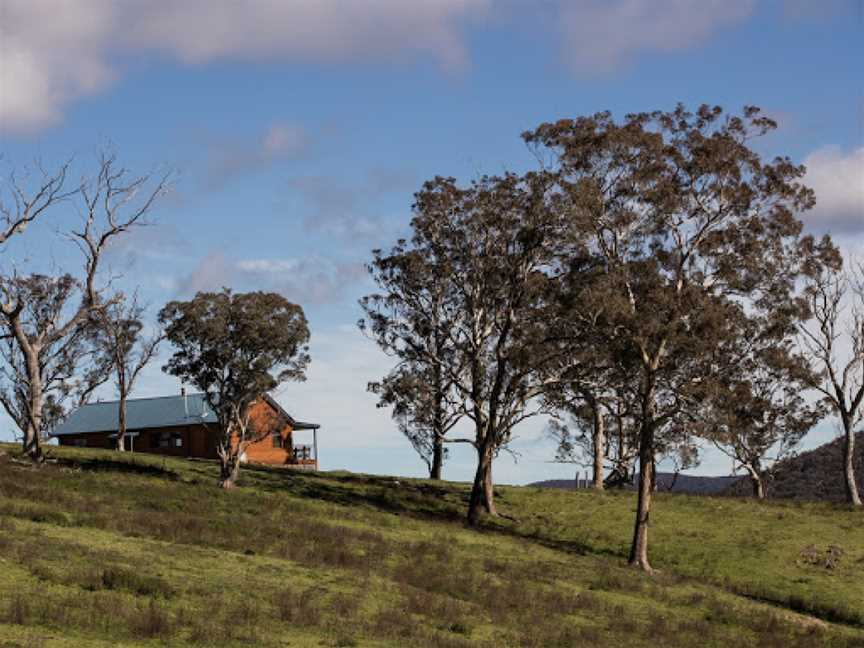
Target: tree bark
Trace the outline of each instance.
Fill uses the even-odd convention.
[[[764,483],[758,465],[753,466],[751,465],[745,465],[749,475],[753,492],[753,497],[760,500],[764,500],[766,496],[764,487]]]
[[[117,444],[117,450],[121,452],[125,452],[125,436],[127,424],[126,415],[126,403],[127,397],[125,393],[121,391],[118,407],[118,421]]]
[[[651,501],[655,482],[654,447],[655,425],[655,400],[653,377],[648,375],[642,399],[642,418],[639,437],[639,456],[640,470],[638,490],[637,513],[634,528],[633,540],[629,558],[629,564],[649,573],[653,571],[648,558],[648,536]]]
[[[594,453],[593,462],[593,487],[597,490],[604,490],[604,478],[605,438],[605,428],[604,421],[601,409],[599,405],[596,401],[592,401],[591,405],[593,413],[593,449]]]
[[[28,343],[26,347],[21,346],[26,355],[27,377],[30,383],[27,423],[23,440],[23,452],[36,464],[41,464],[44,460],[44,455],[41,446],[42,418],[43,414],[44,398],[42,379],[39,363],[39,348],[32,346]],[[19,320],[16,324],[16,335],[21,327]]]
[[[640,471],[638,489],[637,514],[635,523],[633,540],[628,563],[650,573],[652,569],[648,557],[648,536],[650,509],[654,483],[653,438],[653,430],[643,430],[640,436]],[[651,424],[647,424],[643,427],[650,428]]]
[[[479,523],[482,512],[492,515],[497,515],[494,503],[494,493],[492,479],[492,460],[493,452],[491,447],[487,447],[488,443],[484,443],[478,450],[478,462],[469,502],[467,521],[470,526],[475,526]]]
[[[430,469],[430,479],[435,480],[440,480],[442,476],[443,458],[444,447],[442,438],[436,432],[436,434],[433,444],[433,452],[432,461]]]
[[[842,417],[845,432],[844,447],[844,470],[845,484],[847,495],[847,501],[854,506],[861,507],[862,503],[861,497],[858,488],[854,468],[855,434],[851,419],[846,416]]]
[[[223,489],[232,489],[236,484],[237,479],[239,475],[240,465],[240,453],[231,448],[226,456],[220,456],[220,477],[218,485]]]
[[[492,469],[493,465],[491,456],[490,455],[484,475],[483,488],[484,502],[483,502],[486,513],[492,516],[497,516],[497,510],[494,501],[494,489]]]

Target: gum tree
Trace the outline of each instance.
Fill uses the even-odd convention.
[[[743,307],[762,314],[791,307],[796,282],[817,245],[803,234],[796,214],[813,206],[813,192],[799,182],[806,169],[781,156],[767,163],[751,147],[751,140],[777,127],[755,107],[745,107],[742,115],[727,115],[718,107],[702,106],[693,113],[679,105],[674,111],[631,114],[619,122],[607,113],[543,124],[523,137],[555,176],[573,241],[602,261],[606,276],[594,288],[606,303],[606,325],[599,330],[612,352],[636,358],[637,416],[640,473],[630,563],[649,572],[648,539],[655,462],[666,432],[688,432],[674,421],[704,400],[704,383],[717,369],[710,360],[719,343],[736,332],[730,323]]]
[[[34,458],[39,458],[40,446],[47,433],[64,418],[69,404],[79,406],[87,402],[95,389],[108,380],[111,370],[96,341],[96,332],[88,320],[81,320],[72,326],[57,327],[78,308],[81,286],[72,275],[55,276],[32,275],[0,281],[0,290],[23,307],[14,320],[32,355],[25,354],[19,339],[8,330],[0,338],[0,402],[24,435],[30,431]],[[40,408],[38,412],[31,411],[35,406]],[[30,364],[35,358],[35,370]],[[37,378],[34,389],[33,376]]]
[[[838,257],[832,266],[827,266],[819,273],[814,275],[808,285],[806,294],[811,323],[801,327],[801,345],[813,368],[814,376],[810,386],[820,394],[831,411],[840,419],[844,438],[843,477],[849,504],[860,507],[862,503],[854,468],[856,426],[864,422],[864,263],[852,261],[851,268],[843,269]]]
[[[359,328],[377,342],[381,349],[397,361],[393,370],[380,381],[370,383],[367,389],[379,396],[379,407],[390,407],[399,428],[428,466],[431,479],[440,479],[446,454],[445,447],[446,435],[463,415],[462,400],[456,390],[454,377],[460,372],[452,368],[457,356],[447,330],[458,314],[453,308],[450,279],[452,271],[446,258],[437,257],[432,250],[416,248],[411,242],[401,240],[388,253],[375,249],[368,270],[379,290],[359,300],[366,316],[358,322]]]
[[[134,387],[140,373],[152,359],[164,337],[161,331],[147,338],[142,334],[144,326],[142,319],[144,308],[139,304],[136,292],[130,299],[123,295],[118,295],[106,306],[94,313],[92,320],[95,335],[101,354],[113,375],[118,398],[117,450],[125,451],[125,444],[127,400]]]
[[[260,432],[251,419],[250,406],[267,392],[287,381],[303,381],[309,360],[308,350],[309,330],[302,308],[276,293],[256,292],[234,294],[227,288],[218,293],[200,292],[190,301],[171,301],[159,312],[159,321],[164,327],[166,337],[176,349],[163,370],[199,388],[218,419],[217,453],[220,460],[219,487],[229,489],[235,485],[240,469],[240,457]]]
[[[719,381],[711,397],[702,435],[748,473],[756,499],[766,498],[765,474],[770,474],[771,465],[791,454],[803,438],[824,415],[824,408],[819,404],[809,403],[806,395],[815,378],[806,361],[794,348],[795,322],[788,322],[781,327],[777,321],[768,329],[762,328],[753,317],[740,330],[740,338],[733,344],[732,358],[727,359],[730,370]]]
[[[548,200],[548,180],[544,174],[508,175],[482,178],[462,188],[451,178],[437,178],[427,183],[416,196],[413,243],[419,251],[448,261],[452,318],[446,328],[453,360],[443,365],[463,402],[464,415],[474,426],[472,437],[450,440],[470,444],[477,452],[477,466],[469,502],[468,524],[477,525],[483,512],[495,515],[492,463],[498,452],[510,442],[515,425],[541,411],[538,399],[549,380],[541,370],[559,351],[552,345],[544,345],[543,308],[550,290],[550,270],[553,261],[551,241],[556,240],[558,220]]]
[[[114,154],[103,153],[98,162],[96,174],[83,178],[79,184],[70,190],[65,189],[69,165],[64,165],[55,175],[45,175],[44,181],[29,193],[20,185],[13,183],[16,208],[3,207],[3,221],[7,226],[7,232],[19,232],[37,217],[66,204],[82,215],[81,225],[66,232],[66,237],[76,245],[83,258],[83,275],[69,282],[61,277],[60,282],[78,295],[77,305],[67,308],[72,293],[64,293],[64,308],[54,309],[49,317],[37,317],[41,324],[35,329],[28,321],[28,315],[36,305],[29,302],[19,276],[14,272],[0,284],[0,320],[6,335],[14,341],[15,353],[21,360],[22,409],[26,417],[23,433],[23,451],[36,463],[43,461],[39,432],[44,429],[46,389],[43,378],[44,355],[63,341],[74,338],[78,329],[87,327],[94,314],[109,303],[108,286],[99,285],[99,270],[105,252],[115,239],[131,229],[144,224],[158,198],[164,194],[169,186],[170,174],[155,178],[149,175],[134,176],[118,165]]]

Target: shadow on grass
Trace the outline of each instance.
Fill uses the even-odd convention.
[[[439,485],[407,479],[364,475],[316,473],[301,473],[279,468],[252,466],[245,469],[245,478],[253,480],[256,488],[272,492],[288,492],[296,496],[350,506],[357,506],[420,519],[464,524],[470,493],[468,485],[444,484]],[[531,531],[519,526],[518,521],[500,517],[489,517],[482,520],[476,531],[499,534],[528,541],[552,549],[580,555],[603,555],[620,559],[624,557],[621,553],[610,549],[596,547],[582,540],[565,540],[550,538],[537,530]],[[496,493],[496,502],[507,505],[508,497],[505,491]]]
[[[82,458],[78,457],[51,457],[56,460],[57,465],[65,468],[78,469],[95,472],[116,472],[128,474],[157,477],[175,481],[180,479],[178,473],[164,465],[160,466],[149,462],[140,463],[132,459],[116,459],[109,457]]]

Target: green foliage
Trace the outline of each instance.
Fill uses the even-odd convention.
[[[577,492],[501,487],[499,507],[514,519],[488,520],[480,534],[460,524],[467,485],[340,473],[305,474],[252,466],[234,491],[218,491],[210,485],[219,467],[212,462],[134,455],[119,457],[102,450],[51,449],[56,462],[36,471],[7,461],[0,466],[0,644],[52,646],[162,645],[181,646],[391,646],[496,647],[646,646],[837,646],[851,648],[864,642],[864,619],[858,603],[864,595],[864,533],[856,512],[824,505],[758,504],[745,500],[660,495],[652,532],[658,539],[654,562],[663,572],[650,578],[624,566],[633,494]],[[830,569],[805,558],[839,556]],[[736,525],[716,524],[728,516]]]
[[[169,373],[194,384],[206,394],[217,392],[228,402],[246,404],[285,380],[302,380],[309,360],[307,353],[309,331],[302,308],[275,293],[258,292],[234,294],[227,288],[218,293],[199,293],[189,302],[170,302],[160,311],[159,320],[166,328],[166,336],[176,349],[165,368]]]
[[[197,386],[217,416],[220,436],[216,449],[221,461],[220,485],[227,488],[232,486],[239,468],[239,458],[256,431],[251,428],[249,414],[252,403],[286,380],[305,380],[305,370],[309,361],[308,351],[309,329],[302,308],[276,293],[255,292],[235,294],[226,288],[220,293],[199,292],[192,300],[185,302],[171,301],[159,312],[159,321],[165,328],[166,337],[176,349],[164,368],[168,372]]]

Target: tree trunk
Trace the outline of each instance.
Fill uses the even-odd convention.
[[[42,378],[39,365],[39,350],[32,347],[26,355],[27,375],[30,383],[29,400],[28,423],[24,431],[23,446],[23,452],[36,464],[40,464],[45,460],[41,445],[42,422],[44,399],[42,384]]]
[[[23,444],[23,453],[30,458],[34,464],[41,464],[44,460],[44,455],[41,446],[40,435],[38,431],[31,422],[27,427],[24,433]]]
[[[593,487],[597,490],[604,490],[604,478],[605,440],[605,429],[603,416],[600,406],[596,401],[592,401],[593,421],[593,449],[594,453],[593,462]]]
[[[765,500],[765,495],[764,482],[758,465],[745,465],[745,467],[748,472],[750,478],[753,491],[753,497],[760,500]]]
[[[126,394],[121,390],[118,408],[118,421],[117,444],[117,450],[121,452],[125,451],[125,436],[127,424],[126,415]]]
[[[650,510],[653,491],[655,484],[654,446],[655,424],[654,420],[655,416],[654,387],[652,377],[648,375],[642,400],[642,418],[639,437],[639,456],[640,470],[638,490],[637,513],[634,528],[633,540],[629,560],[629,564],[649,573],[653,571],[648,558],[648,537]]]
[[[497,516],[497,510],[494,501],[494,487],[492,473],[493,462],[491,456],[490,456],[484,475],[483,489],[484,501],[484,508],[487,514],[493,516]]]
[[[843,416],[843,422],[845,434],[844,447],[844,470],[845,484],[847,495],[847,501],[854,506],[862,507],[862,502],[857,485],[854,467],[855,435],[851,419],[849,417]]]
[[[234,487],[238,478],[240,469],[240,453],[232,448],[227,454],[220,456],[220,477],[218,485],[223,489],[230,489]]]
[[[479,522],[482,511],[492,515],[497,515],[494,504],[494,495],[492,479],[492,449],[484,443],[478,450],[478,462],[469,502],[467,521],[470,526],[476,526]]]
[[[442,439],[437,433],[433,443],[433,455],[430,470],[430,479],[435,480],[441,480],[442,474],[444,445]]]

